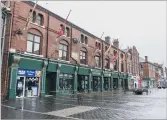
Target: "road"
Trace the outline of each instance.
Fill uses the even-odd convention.
[[[79,120],[88,119],[110,119],[114,120],[121,119],[167,119],[166,94],[167,89],[151,89],[148,95],[147,94],[139,95],[135,95],[130,92],[126,92],[126,93],[118,91],[110,92],[97,93],[87,94],[82,94],[74,96],[65,95],[51,96],[47,96],[43,98],[29,98],[9,100],[2,103],[1,108],[1,118],[4,119],[75,119]]]

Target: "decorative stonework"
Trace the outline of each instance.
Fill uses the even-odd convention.
[[[18,55],[13,55],[12,67],[13,66],[18,66],[19,62],[20,62],[20,58],[22,58]]]

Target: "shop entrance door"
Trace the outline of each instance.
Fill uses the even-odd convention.
[[[39,95],[39,77],[26,77],[25,84],[25,91],[24,89],[25,93],[25,97],[34,97]]]
[[[106,77],[104,79],[104,86],[103,84],[104,88],[104,91],[108,91],[109,89],[109,82],[110,78]]]
[[[83,76],[79,75],[78,78],[78,87],[77,85],[78,89],[77,87],[78,91],[79,92],[88,92],[88,77],[87,76]]]
[[[16,98],[20,98],[24,97],[25,83],[25,77],[19,76],[17,77],[16,90]]]
[[[113,78],[113,89],[118,89],[118,79],[117,78]]]
[[[93,77],[93,91],[96,92],[100,91],[100,77]]]

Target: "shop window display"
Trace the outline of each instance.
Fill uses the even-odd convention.
[[[73,91],[74,87],[73,82],[74,84],[73,75],[69,74],[65,74],[61,73],[59,79],[59,90],[71,92]]]

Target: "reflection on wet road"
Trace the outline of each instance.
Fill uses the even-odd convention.
[[[3,119],[166,119],[166,89],[150,89],[151,93],[147,94],[139,95],[133,95],[130,91],[125,94],[122,92],[117,93],[109,92],[100,93],[94,94],[82,94],[73,96],[65,95],[50,96],[42,98],[32,98],[16,99],[7,101],[1,104],[1,108],[2,110],[1,115]]]

